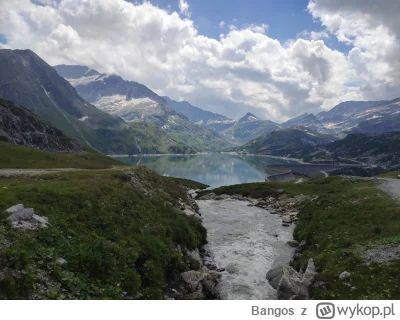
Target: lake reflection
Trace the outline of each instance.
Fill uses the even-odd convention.
[[[215,187],[252,182],[261,182],[265,180],[264,166],[268,164],[277,164],[292,163],[293,161],[279,159],[262,156],[251,156],[224,154],[219,154],[186,155],[143,156],[127,157],[117,157],[119,161],[132,165],[141,166],[145,166],[152,169],[162,175],[188,179],[200,182]]]

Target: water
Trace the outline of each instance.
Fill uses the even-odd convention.
[[[220,201],[206,200],[197,202],[203,217],[203,223],[208,231],[208,250],[212,253],[218,267],[227,268],[223,273],[219,288],[222,299],[255,300],[276,299],[276,291],[271,287],[266,279],[266,275],[269,269],[278,265],[286,264],[290,261],[293,250],[285,243],[292,238],[293,227],[283,227],[280,217],[258,207],[248,207],[248,201],[226,200]]]
[[[264,165],[293,163],[293,161],[279,159],[262,156],[252,156],[221,154],[202,154],[200,155],[185,155],[151,156],[117,157],[118,160],[131,165],[142,165],[150,168],[162,175],[188,179],[200,182],[214,187],[218,187],[224,185],[229,185],[252,182],[261,182],[265,181]]]

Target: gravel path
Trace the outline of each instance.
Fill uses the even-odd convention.
[[[0,177],[21,176],[33,176],[45,174],[50,173],[62,172],[81,171],[95,171],[116,170],[121,170],[125,168],[113,167],[112,168],[104,169],[92,169],[70,168],[64,168],[42,169],[0,169]]]
[[[380,189],[392,196],[392,198],[400,202],[400,179],[393,179],[387,178],[383,179],[384,178],[380,179],[382,182],[381,186],[380,184]]]

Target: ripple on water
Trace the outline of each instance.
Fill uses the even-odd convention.
[[[242,300],[259,299],[275,299],[276,293],[266,279],[266,274],[270,268],[280,263],[288,263],[293,250],[285,243],[292,238],[293,227],[284,228],[279,216],[269,214],[266,210],[256,207],[248,207],[246,201],[230,200],[226,201],[206,200],[198,202],[203,219],[203,223],[208,231],[208,248],[218,266],[227,269],[223,272],[219,288],[222,299],[238,299]]]

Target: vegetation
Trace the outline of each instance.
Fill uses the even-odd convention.
[[[0,142],[0,168],[70,168],[93,169],[104,169],[123,164],[109,157],[100,154],[94,151],[90,150],[86,152],[76,153],[57,153],[40,150],[4,142]]]
[[[124,171],[111,170],[91,172],[87,171],[67,172],[42,175],[38,178],[0,178],[0,212],[13,205],[20,203],[35,209],[35,213],[49,218],[51,226],[37,231],[27,231],[23,232],[12,229],[7,221],[0,223],[0,298],[15,299],[31,298],[42,299],[120,299],[125,295],[137,299],[162,299],[165,285],[191,266],[192,261],[185,261],[180,253],[176,252],[175,248],[178,244],[191,250],[206,243],[206,231],[199,220],[181,215],[173,208],[179,204],[179,198],[186,199],[186,186],[201,188],[206,186],[190,181],[162,177],[143,167],[137,167]],[[62,265],[56,261],[61,258],[68,262]],[[2,222],[8,216],[1,212],[0,216]]]
[[[255,183],[224,187],[213,190],[216,194],[241,194],[245,196],[256,197],[276,196],[281,193],[292,194],[306,194],[318,196],[317,200],[309,202],[301,211],[299,215],[300,220],[295,229],[294,236],[298,241],[306,240],[307,246],[297,266],[299,268],[305,268],[309,258],[313,257],[319,273],[317,281],[325,282],[327,289],[315,289],[314,299],[400,299],[400,287],[397,280],[400,267],[400,261],[382,263],[368,262],[363,254],[366,248],[377,247],[387,244],[400,244],[400,222],[398,218],[400,214],[400,208],[389,196],[377,189],[377,183],[371,180],[365,180],[354,178],[331,177],[324,179],[311,179],[302,184],[284,183]],[[344,271],[351,272],[351,277],[343,281],[339,281],[339,275]],[[349,285],[354,288],[350,290]]]

